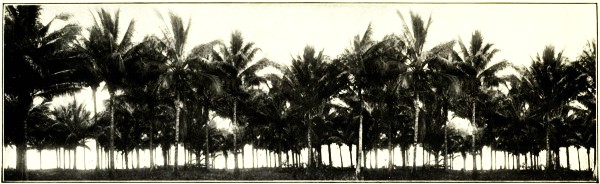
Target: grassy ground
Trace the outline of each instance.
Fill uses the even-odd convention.
[[[318,169],[312,173],[307,173],[305,169],[293,168],[285,168],[281,169],[271,168],[245,169],[240,169],[240,173],[236,175],[232,170],[227,170],[215,169],[208,171],[206,169],[194,168],[180,169],[178,177],[174,176],[171,169],[158,168],[152,171],[147,169],[133,170],[116,170],[113,177],[116,180],[353,180],[354,170],[347,168],[328,168]],[[553,181],[557,180],[564,181],[593,181],[591,172],[587,171],[554,171],[551,173],[546,173],[542,171],[520,171],[510,170],[480,171],[476,179],[473,178],[470,172],[454,171],[444,171],[440,169],[428,168],[418,168],[417,174],[412,174],[409,168],[401,168],[391,171],[387,171],[387,169],[368,169],[364,171],[364,180],[440,180],[463,181],[461,180],[500,181],[506,180],[513,181]],[[43,170],[29,171],[29,180],[110,180],[108,171],[96,171],[92,170],[84,171],[65,170],[61,169],[54,169],[50,170]],[[3,181],[13,181],[17,179],[15,169],[5,169]]]

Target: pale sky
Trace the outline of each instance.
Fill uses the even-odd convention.
[[[408,19],[410,10],[418,13],[426,19],[431,15],[433,20],[424,49],[430,48],[440,43],[461,37],[467,44],[474,30],[480,30],[484,37],[484,41],[494,43],[496,48],[501,50],[493,60],[497,61],[505,59],[518,65],[528,65],[532,58],[548,44],[556,46],[558,50],[564,49],[564,55],[573,61],[584,47],[586,42],[597,37],[596,4],[392,4],[348,3],[284,4],[266,3],[218,4],[135,4],[103,5],[64,4],[44,5],[42,15],[45,22],[55,15],[62,12],[74,14],[74,21],[88,29],[92,24],[91,12],[95,12],[101,8],[106,8],[110,13],[120,8],[122,29],[132,18],[136,21],[134,41],[140,41],[145,35],[154,34],[161,36],[160,27],[165,26],[164,22],[157,17],[156,10],[166,16],[170,9],[187,21],[191,17],[192,23],[187,50],[196,45],[218,39],[228,43],[230,39],[230,34],[235,30],[241,30],[246,42],[253,41],[262,50],[255,59],[266,57],[274,61],[287,65],[291,61],[290,57],[301,53],[306,45],[312,45],[317,49],[324,49],[324,54],[334,57],[342,53],[349,45],[356,34],[363,34],[367,26],[371,21],[374,32],[374,39],[381,40],[384,35],[401,32],[402,22],[396,13],[397,9]],[[91,90],[87,88],[75,96],[77,99],[86,103],[89,110],[93,109],[91,99]],[[28,157],[32,169],[36,167],[36,152],[29,152]],[[59,97],[52,102],[56,105],[65,104],[73,97]],[[99,104],[109,96],[105,90],[98,93]],[[465,121],[453,120],[463,126],[467,126]],[[93,152],[88,157],[88,163],[96,163],[91,160]],[[105,108],[100,104],[97,109],[101,111]],[[338,150],[334,145],[334,159]],[[485,156],[489,151],[484,151],[484,158],[490,158]],[[458,168],[462,167],[462,161],[459,162]],[[347,154],[344,159],[349,159]],[[48,163],[48,167],[54,166]]]
[[[533,57],[547,45],[551,44],[564,51],[564,55],[573,60],[581,51],[587,41],[596,38],[596,6],[592,4],[409,4],[325,3],[308,4],[292,3],[282,4],[273,3],[259,4],[214,3],[210,4],[103,4],[99,5],[67,4],[43,5],[43,22],[61,12],[74,14],[73,21],[88,29],[92,24],[91,13],[103,8],[111,12],[121,9],[121,27],[125,28],[131,18],[136,21],[135,28],[134,41],[140,41],[145,35],[152,34],[162,36],[160,29],[166,25],[157,15],[157,11],[167,16],[169,9],[184,18],[184,22],[191,19],[192,23],[187,48],[214,40],[222,40],[228,43],[231,33],[235,30],[240,30],[247,42],[252,41],[262,50],[255,59],[265,58],[284,64],[290,64],[292,56],[302,53],[305,45],[312,45],[317,49],[324,49],[325,54],[335,58],[349,46],[354,35],[364,33],[368,24],[372,23],[375,39],[380,40],[385,34],[400,33],[402,23],[395,10],[399,10],[408,19],[411,10],[427,18],[431,15],[433,22],[430,28],[425,49],[431,48],[439,43],[460,38],[468,44],[471,34],[476,30],[480,30],[484,37],[484,41],[494,43],[496,48],[501,50],[493,59],[497,61],[505,59],[518,65],[528,65]],[[90,101],[91,92],[87,89],[77,96],[78,100],[88,102],[88,110],[93,107]],[[105,91],[97,95],[100,100],[107,99],[108,95]]]

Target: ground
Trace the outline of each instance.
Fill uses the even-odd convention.
[[[200,168],[181,168],[177,177],[172,174],[173,169],[158,168],[152,171],[148,169],[132,170],[116,170],[113,177],[116,180],[353,180],[354,169],[346,168],[327,168],[317,169],[311,174],[307,173],[305,169],[293,168],[285,168],[281,169],[275,168],[241,169],[237,175],[232,170],[214,169],[208,170]],[[441,169],[429,168],[418,168],[417,174],[411,174],[411,168],[399,168],[391,171],[384,169],[368,169],[364,170],[364,180],[371,180],[440,180],[461,181],[459,180],[502,181],[506,180],[513,181],[593,181],[598,182],[598,180],[593,180],[591,171],[570,171],[564,170],[547,173],[543,171],[524,171],[508,170],[480,171],[476,179],[471,176],[471,172],[453,171],[445,171]],[[90,170],[85,171],[79,170],[50,169],[52,170],[35,170],[29,171],[29,180],[110,180],[108,171],[102,170],[98,171]],[[2,181],[15,181],[17,175],[15,169],[5,169],[3,175]]]

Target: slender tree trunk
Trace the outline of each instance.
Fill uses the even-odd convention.
[[[419,131],[418,127],[419,123],[419,109],[420,111],[418,104],[420,100],[419,98],[419,94],[417,92],[416,94],[416,100],[414,101],[415,115],[414,133],[415,133],[413,141],[414,141],[413,146],[414,147],[413,152],[413,165],[412,172],[415,173],[416,173],[416,161],[417,153],[418,137]]]
[[[517,170],[518,171],[520,171],[520,166],[521,168],[520,161],[520,155],[521,157],[520,153],[518,153],[514,156],[518,157],[516,159],[517,164],[516,162]]]
[[[329,166],[333,166],[332,162],[331,149],[331,143],[329,144],[327,144],[328,150],[328,156]]]
[[[125,169],[129,170],[129,161],[128,163],[129,159],[129,155],[127,151],[124,151],[122,156],[124,160],[125,165]]]
[[[38,149],[39,157],[39,167],[41,171],[42,169],[42,149]]]
[[[466,153],[464,153],[462,154],[463,160],[463,167],[466,172],[466,167],[467,169],[466,164]]]
[[[178,163],[179,143],[179,137],[180,131],[179,133],[180,123],[180,117],[181,109],[183,106],[179,95],[178,93],[175,101],[176,109],[175,107],[176,112],[175,123],[175,141],[174,164],[174,175],[178,176]]]
[[[402,155],[402,168],[406,168],[406,149],[402,149],[402,151],[400,151]]]
[[[590,157],[590,147],[586,147],[587,158],[588,170],[590,170],[591,172]]]
[[[340,168],[341,168],[345,167],[343,166],[343,162],[342,151],[341,144],[338,144],[339,155],[340,161]]]
[[[245,155],[244,146],[246,145],[240,145],[242,146],[241,149],[241,156],[242,154],[241,158],[242,164],[242,168],[245,169],[245,160],[244,162]]]
[[[388,171],[390,171],[392,170],[393,160],[393,152],[392,154],[393,149],[391,140],[392,132],[390,127],[388,130]]]
[[[87,170],[86,165],[86,156],[85,152],[86,152],[84,147],[83,152],[83,162],[84,170]]]
[[[109,97],[110,105],[110,119],[109,148],[109,175],[113,176],[112,175],[113,170],[114,172],[114,136],[115,132],[114,127],[115,123],[114,116],[115,112],[114,111],[114,100],[115,92],[111,90],[109,90],[110,98]]]
[[[473,176],[476,176],[477,174],[477,167],[476,150],[476,136],[474,133],[472,136],[472,146],[473,164]],[[471,122],[474,128],[476,128],[476,102],[473,102],[472,115],[472,120]]]
[[[233,149],[234,163],[234,172],[237,173],[239,172],[238,167],[238,157],[237,150],[238,152],[237,141],[237,100],[234,99],[233,104],[233,117],[232,122],[234,127],[233,130],[233,138],[234,140],[233,145],[234,151]]]
[[[151,171],[154,169],[155,152],[153,143],[154,137],[154,120],[150,120],[150,129],[149,138],[150,136],[149,143],[150,147],[149,148],[150,159],[150,163],[149,167]]]
[[[569,146],[567,146],[566,149],[566,154],[567,160],[566,158],[567,162],[567,169],[570,170],[571,170],[570,161],[570,157],[569,152],[570,154],[569,150]]]
[[[444,170],[448,170],[448,134],[448,125],[447,121],[445,121],[444,132]]]
[[[358,139],[357,152],[358,150],[357,160],[358,160],[356,164],[355,177],[356,180],[360,180],[362,179],[361,166],[360,160],[364,158],[363,143],[363,114],[362,116],[363,108],[363,104],[362,89],[359,88],[358,91],[359,100],[360,104],[359,113],[359,122]]]
[[[94,124],[97,124],[97,100],[96,98],[97,86],[91,86],[93,102],[93,118]],[[99,168],[99,161],[100,155],[99,157],[98,147],[99,143],[97,139],[98,139],[96,136],[96,168],[94,169],[98,170]]]
[[[73,169],[76,170],[77,170],[77,159],[76,155],[77,151],[76,153],[77,149],[77,146],[75,146],[75,148],[73,150]]]
[[[577,148],[577,152],[578,164],[578,170],[581,171],[581,163],[580,159],[579,148]]]
[[[353,158],[352,157],[352,145],[351,143],[348,147],[351,164],[350,167],[353,168],[354,166],[353,162],[354,162]]]
[[[552,170],[552,165],[550,151],[551,151],[550,146],[550,127],[551,126],[547,125],[546,130],[546,134],[545,138],[546,144],[546,169],[547,171]],[[547,117],[543,119],[545,119],[548,124],[550,122]]]

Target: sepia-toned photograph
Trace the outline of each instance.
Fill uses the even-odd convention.
[[[596,101],[598,1],[573,3],[544,2],[504,3],[480,2],[189,2],[124,2],[2,3],[2,53],[2,182],[312,182],[598,182]]]

